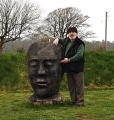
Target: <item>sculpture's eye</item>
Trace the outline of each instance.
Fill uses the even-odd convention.
[[[35,61],[30,61],[29,64],[31,66],[36,66],[37,64],[37,62]]]
[[[33,69],[33,71],[38,69],[39,68],[39,64],[40,64],[38,60],[33,60],[29,62],[29,66],[32,71]]]
[[[45,66],[53,66],[54,64],[54,60],[45,60],[44,63]]]

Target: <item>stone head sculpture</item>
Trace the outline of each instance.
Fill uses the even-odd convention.
[[[61,48],[58,44],[58,46],[54,46],[52,42],[47,42],[44,40],[40,40],[35,42],[29,47],[27,55],[28,71],[31,85],[34,92],[34,94],[30,97],[30,101],[40,104],[43,102],[51,101],[52,102],[54,100],[61,101],[61,98],[59,94],[59,90],[61,79],[61,70],[60,66],[61,52]]]

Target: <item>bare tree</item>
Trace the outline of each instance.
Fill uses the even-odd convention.
[[[20,39],[24,37],[26,37],[32,33],[35,27],[38,23],[40,16],[40,12],[41,14],[39,7],[29,3],[29,2],[20,1],[16,0],[0,0],[0,49],[1,53],[4,46],[5,43],[10,41],[14,41],[18,39]]]
[[[42,39],[48,37],[47,33],[46,35],[44,31],[45,29],[45,28],[42,22],[42,25],[37,27],[35,30],[34,34],[31,35],[30,40],[35,41],[39,39]]]
[[[68,7],[63,9],[61,8],[60,8],[49,13],[46,19],[45,18],[46,26],[45,24],[45,29],[50,36],[55,37],[59,36],[60,37],[65,37],[67,36],[67,32],[66,34],[68,27],[73,26],[77,27],[78,29],[78,36],[83,39],[84,38],[90,37],[91,36],[95,34],[91,31],[87,31],[87,28],[91,26],[85,22],[89,19],[89,16],[85,15],[82,14],[81,11],[76,8],[70,7]]]

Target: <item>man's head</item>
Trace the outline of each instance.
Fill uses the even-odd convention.
[[[58,44],[58,46],[54,46],[52,43],[52,42],[47,43],[42,40],[43,41],[38,41],[32,44],[29,48],[27,55],[28,68],[29,74],[31,85],[33,89],[35,95],[40,98],[45,98],[55,94],[58,93],[61,79],[60,58],[61,60],[61,48]]]
[[[75,27],[69,27],[67,31],[68,37],[72,40],[74,40],[77,36],[77,28]]]

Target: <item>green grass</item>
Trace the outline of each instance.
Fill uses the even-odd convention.
[[[31,91],[31,87],[29,81],[27,66],[26,61],[26,54],[18,53],[2,53],[4,54],[0,54],[0,90],[3,91],[11,92],[11,91],[15,92],[22,91]],[[85,72],[84,70],[85,78],[85,87],[114,87],[114,52],[100,52],[90,51],[86,51],[85,54]],[[68,90],[66,74],[65,74],[62,81],[60,89],[64,91],[64,90]]]
[[[102,52],[88,51],[90,52],[85,52],[85,85],[88,86],[91,84],[93,85],[100,86],[106,85],[109,86],[114,86],[114,52]]]
[[[25,54],[17,53],[7,53],[3,54],[0,54],[0,87],[1,85],[0,90],[5,91],[15,91],[24,90],[22,91],[29,89],[30,87],[28,75],[27,68],[26,60],[26,56]]]
[[[114,52],[103,52],[87,51],[89,52],[85,52],[85,72],[84,70],[85,76],[85,106],[83,107],[77,108],[73,106],[70,105],[71,103],[69,95],[67,83],[66,74],[65,74],[61,83],[60,89],[61,93],[65,98],[65,102],[63,104],[59,105],[51,105],[47,106],[39,107],[34,106],[28,102],[28,99],[32,93],[31,92],[31,87],[29,81],[27,69],[26,59],[26,55],[25,54],[17,53],[10,53],[0,54],[0,108],[0,120],[114,120]]]
[[[51,105],[39,107],[34,106],[28,102],[28,99],[31,94],[32,94],[31,92],[23,93],[11,93],[1,92],[0,95],[0,120],[114,120],[114,89],[85,89],[85,105],[84,107],[80,107],[78,108],[74,106],[71,106],[69,95],[69,91],[63,92],[60,93],[65,97],[65,101],[63,104],[59,105]]]

